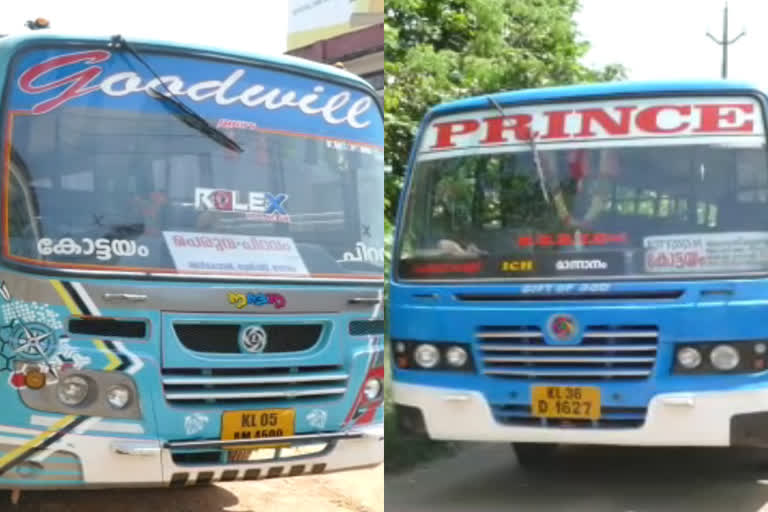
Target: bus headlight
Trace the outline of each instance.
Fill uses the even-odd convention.
[[[83,403],[89,395],[90,385],[89,380],[80,375],[71,375],[62,379],[57,386],[56,394],[60,402],[65,405],[71,407],[77,406]]]
[[[693,369],[699,366],[702,361],[702,357],[700,351],[695,348],[691,347],[684,347],[678,351],[677,356],[677,360],[680,365],[681,366],[687,369]]]
[[[123,409],[131,402],[131,392],[128,387],[121,385],[115,385],[108,389],[106,395],[106,399],[110,406],[115,409]]]
[[[723,344],[715,347],[710,354],[710,361],[714,368],[723,371],[729,371],[737,367],[740,361],[740,357],[738,352],[733,346]]]
[[[445,341],[434,343],[415,341],[393,340],[393,357],[396,368],[403,370],[420,370],[475,373],[475,367],[470,344]]]
[[[414,359],[417,364],[423,368],[428,369],[433,368],[439,364],[440,360],[440,352],[433,344],[419,344],[414,351]]]
[[[72,414],[108,418],[131,419],[137,420],[142,418],[138,389],[131,375],[118,371],[102,371],[83,369],[73,369],[68,372],[64,371],[58,375],[59,380],[48,385],[44,381],[40,387],[26,386],[19,388],[19,396],[25,405],[30,409],[68,415]],[[27,379],[32,385],[35,378],[34,373],[27,371]],[[17,363],[17,371],[21,371],[20,363]]]
[[[368,401],[372,401],[376,399],[380,396],[382,388],[382,382],[377,378],[370,378],[366,381],[363,392],[365,397]]]
[[[468,355],[465,349],[459,346],[451,346],[446,352],[446,360],[449,365],[453,367],[458,368],[462,367],[467,363]]]

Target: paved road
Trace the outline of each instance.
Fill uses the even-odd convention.
[[[528,511],[543,512],[768,512],[768,451],[743,450],[738,452],[722,449],[674,449],[570,447],[557,454],[553,466],[533,473],[524,472],[517,464],[511,448],[505,445],[481,444],[467,446],[454,458],[440,460],[406,474],[387,478],[385,489],[387,512],[461,511],[465,512]]]
[[[205,487],[196,487],[181,489],[169,489],[45,492],[24,493],[19,507],[12,508],[7,493],[0,492],[0,511],[21,512],[293,512],[384,512],[383,465],[375,468],[323,475],[253,482],[228,483]]]

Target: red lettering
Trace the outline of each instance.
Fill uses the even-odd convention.
[[[679,133],[689,128],[690,124],[681,120],[676,128],[661,128],[658,123],[658,117],[660,113],[665,110],[676,110],[681,116],[689,116],[691,113],[691,106],[686,106],[667,105],[669,106],[649,107],[639,112],[636,117],[636,124],[639,129],[651,133]]]
[[[532,116],[527,114],[513,115],[500,117],[488,118],[484,120],[487,128],[487,133],[486,138],[481,141],[481,144],[492,144],[506,142],[508,141],[503,135],[505,131],[513,130],[515,139],[522,141],[529,141],[531,137],[530,125],[532,121]]]
[[[700,109],[701,118],[700,127],[694,131],[700,133],[723,132],[753,132],[753,119],[746,119],[741,125],[736,126],[736,111],[740,110],[746,114],[753,114],[753,106],[749,104],[716,104],[714,105],[697,105],[696,108]],[[732,126],[724,126],[723,121],[728,123]]]
[[[49,83],[40,85],[34,83],[44,75],[54,70],[73,64],[82,62],[89,64],[94,64],[106,61],[111,57],[111,53],[104,50],[95,50],[91,51],[80,52],[58,56],[31,67],[22,74],[18,81],[19,86],[25,93],[36,94],[48,91],[70,84],[56,96],[33,106],[32,112],[36,114],[43,114],[51,111],[70,100],[97,90],[99,86],[86,87],[102,72],[102,68],[98,66],[92,66]]]
[[[604,110],[600,109],[591,109],[578,111],[582,117],[581,131],[575,135],[579,137],[595,137],[597,134],[591,130],[593,121],[598,123],[608,135],[629,135],[631,114],[636,107],[630,106],[628,107],[617,107],[613,108],[620,113],[620,119],[618,122]]]
[[[555,234],[539,234],[534,237],[530,236],[519,236],[517,242],[519,247],[568,247],[576,245],[593,246],[603,246],[611,244],[622,244],[627,242],[627,237],[625,233],[618,234],[602,233],[572,235],[568,233],[559,233]]]
[[[548,120],[548,131],[542,138],[542,140],[553,139],[564,139],[571,136],[565,131],[565,123],[567,116],[571,114],[574,111],[552,111],[544,113]]]
[[[479,273],[483,268],[483,262],[470,262],[468,263],[430,263],[418,265],[414,265],[411,269],[412,273],[417,274],[440,274],[455,273],[472,274]]]
[[[453,137],[457,135],[464,135],[476,131],[480,125],[478,121],[474,120],[468,120],[464,121],[459,121],[440,123],[436,123],[434,126],[437,131],[437,136],[435,145],[432,146],[433,149],[443,149],[457,146],[453,142]],[[458,128],[458,130],[454,130],[454,128]]]

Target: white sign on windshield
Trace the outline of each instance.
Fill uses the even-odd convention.
[[[284,237],[269,237],[164,231],[163,234],[177,270],[192,271],[215,271],[245,273],[308,275],[308,271],[292,239]]]
[[[646,252],[645,259],[646,272],[660,273],[671,272],[715,272],[756,271],[768,268],[768,232],[728,232],[726,233],[651,236],[644,239],[643,244]]]
[[[750,96],[735,97],[674,97],[642,98],[503,107],[503,113],[493,109],[442,116],[433,120],[424,132],[419,150],[421,159],[449,157],[470,150],[474,152],[525,151],[530,149],[532,138],[541,149],[562,149],[575,146],[580,147],[622,145],[703,144],[726,143],[735,139],[759,146],[764,140],[762,109],[758,101]]]

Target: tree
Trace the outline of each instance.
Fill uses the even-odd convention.
[[[387,177],[385,205],[389,222],[394,218],[398,197],[411,147],[420,122],[427,110],[434,105],[462,97],[527,88],[604,81],[623,78],[626,73],[621,65],[611,65],[601,69],[590,69],[579,62],[590,46],[580,39],[573,17],[579,6],[578,0],[387,0],[385,27],[385,70],[387,77],[385,96],[385,157],[393,172]]]

